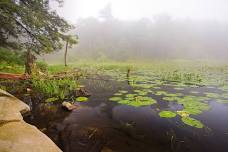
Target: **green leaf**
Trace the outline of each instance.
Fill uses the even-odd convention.
[[[86,97],[78,97],[77,96],[76,101],[81,102],[87,101],[89,99]]]
[[[176,113],[175,113],[171,111],[161,111],[159,114],[160,117],[165,118],[172,118],[176,117]]]
[[[187,117],[182,117],[182,119],[181,120],[186,124],[193,127],[199,128],[203,128],[204,126],[200,121],[193,118]]]

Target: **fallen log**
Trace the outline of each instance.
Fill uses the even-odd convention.
[[[19,74],[5,73],[0,73],[0,79],[4,79],[17,80],[25,80],[30,79],[30,76],[27,74]]]

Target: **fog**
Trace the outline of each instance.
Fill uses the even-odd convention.
[[[179,59],[180,58],[203,59],[228,59],[228,21],[226,17],[228,13],[228,1],[222,0],[175,0],[171,1],[165,0],[141,0],[131,1],[127,0],[123,1],[117,0],[97,0],[93,1],[83,0],[66,0],[62,8],[57,8],[57,12],[74,24],[76,28],[70,34],[77,34],[79,38],[79,43],[69,50],[69,60],[72,61],[82,58],[88,58],[97,59],[104,58],[124,61],[124,60],[140,58],[140,59],[165,58]],[[62,58],[63,50],[58,53],[47,57],[49,59],[53,58],[58,59]]]

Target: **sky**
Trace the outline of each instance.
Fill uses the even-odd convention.
[[[152,18],[157,15],[168,15],[174,18],[183,18],[201,20],[216,20],[221,21],[228,20],[228,0],[64,0],[64,4],[63,7],[59,8],[56,7],[56,5],[52,4],[53,8],[57,8],[58,15],[60,15],[69,21],[75,23],[78,18],[94,17],[98,17],[100,10],[109,4],[111,4],[114,17],[119,19],[126,20],[136,20],[142,18]]]

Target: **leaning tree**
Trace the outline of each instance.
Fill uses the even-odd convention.
[[[1,0],[0,5],[0,47],[23,49],[27,51],[27,56],[25,64],[26,73],[31,74],[31,67],[33,63],[35,54],[49,53],[50,52],[61,49],[63,46],[63,42],[67,40],[73,40],[72,36],[65,34],[74,27],[69,24],[54,11],[50,7],[50,0]],[[61,0],[52,0],[60,4],[64,1]]]

